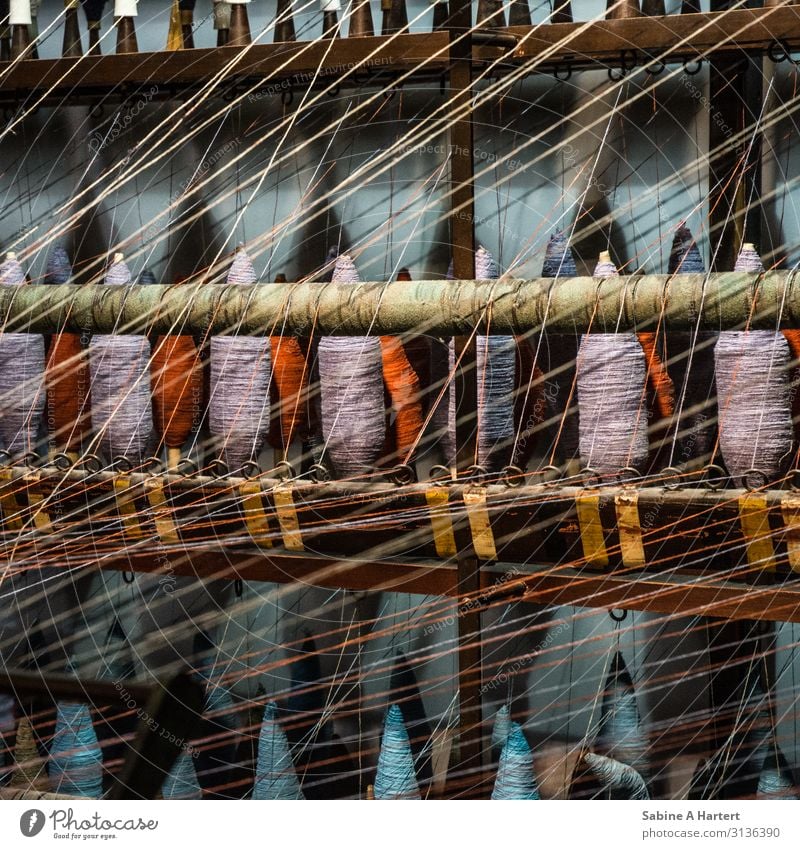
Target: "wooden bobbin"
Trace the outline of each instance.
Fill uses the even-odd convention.
[[[369,0],[354,0],[351,13],[349,26],[348,37],[369,37],[374,35],[374,30],[370,7]]]
[[[234,0],[228,4],[231,8],[230,25],[227,46],[242,47],[247,46],[252,43],[248,14],[247,15],[246,4],[250,0]]]
[[[292,42],[296,41],[296,35],[292,12],[291,0],[277,0],[276,19],[274,38],[274,42]]]
[[[78,19],[78,0],[65,0],[65,16],[64,31],[62,47],[62,57],[79,57],[83,54]]]

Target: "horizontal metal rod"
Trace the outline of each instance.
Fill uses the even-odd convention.
[[[0,313],[5,319],[2,330],[50,333],[63,329],[80,333],[193,333],[263,335],[308,335],[313,331],[327,335],[385,335],[414,331],[443,335],[464,335],[477,326],[491,334],[519,334],[546,327],[549,331],[569,333],[626,331],[652,327],[659,319],[666,330],[741,328],[749,318],[751,328],[800,327],[800,290],[794,272],[778,271],[762,275],[728,272],[705,275],[651,275],[597,279],[590,277],[489,281],[483,280],[341,283],[258,284],[250,286],[199,283],[165,286],[107,287],[99,284],[47,286],[0,287]]]

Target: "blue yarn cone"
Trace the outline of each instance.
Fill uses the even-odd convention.
[[[644,779],[635,769],[614,759],[597,755],[593,753],[588,753],[583,757],[586,763],[595,775],[612,800],[646,800],[650,798]]]
[[[765,758],[759,778],[756,797],[760,799],[777,800],[795,800],[799,798],[797,785],[794,781],[788,764],[783,754],[775,745],[774,740]]]
[[[500,752],[505,746],[512,728],[512,724],[508,705],[504,703],[496,713],[492,729],[491,742],[492,749]]]
[[[668,263],[668,274],[674,274],[705,273],[705,266],[696,242],[689,228],[682,224],[678,228],[674,236]]]
[[[253,800],[299,800],[304,799],[295,770],[286,736],[277,719],[277,706],[272,702],[265,707],[259,738],[255,783],[252,795]]]
[[[57,706],[57,717],[54,737],[50,748],[50,762],[48,771],[52,790],[56,792],[96,799],[102,795],[102,754],[87,705],[59,702]]]
[[[539,800],[540,798],[533,770],[533,758],[532,751],[519,723],[512,723],[512,727],[502,751],[494,787],[491,798],[495,800]]]
[[[566,237],[562,231],[556,231],[549,238],[545,253],[542,270],[542,277],[565,277],[578,275],[573,253]]]
[[[189,800],[202,798],[202,791],[197,776],[192,757],[187,752],[183,751],[179,755],[165,781],[162,788],[162,795],[165,800]]]
[[[621,653],[617,652],[612,660],[604,694],[596,746],[600,753],[630,766],[643,775],[647,773],[647,741],[641,727],[641,721],[632,680],[623,660]]]
[[[374,787],[375,800],[388,799],[417,799],[421,798],[414,767],[414,762],[408,733],[405,726],[400,708],[393,704],[386,715]]]
[[[68,283],[72,273],[72,269],[68,254],[64,247],[60,244],[52,247],[48,255],[44,278],[44,283],[55,285]]]

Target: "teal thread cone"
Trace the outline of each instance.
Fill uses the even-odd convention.
[[[500,757],[500,761],[491,798],[495,800],[540,800],[533,768],[533,754],[522,729],[518,723],[513,723]]]
[[[252,795],[253,800],[300,800],[304,798],[295,770],[286,736],[277,719],[277,707],[274,702],[269,702],[265,708],[259,738],[255,783]]]
[[[509,706],[505,704],[500,707],[495,716],[492,730],[491,741],[492,750],[502,751],[507,741],[512,728]]]
[[[414,767],[414,762],[408,733],[405,726],[400,708],[392,704],[386,716],[374,787],[375,800],[394,799],[421,799]]]
[[[57,715],[55,732],[50,751],[49,777],[53,791],[70,795],[75,795],[98,799],[102,794],[102,754],[92,723],[89,709],[86,705],[60,702],[57,706]]]
[[[162,795],[164,799],[177,800],[193,800],[202,798],[202,791],[198,781],[192,757],[186,752],[182,750],[163,784]]]

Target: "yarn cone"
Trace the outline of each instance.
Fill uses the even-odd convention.
[[[209,425],[211,433],[219,443],[219,453],[230,471],[240,470],[246,462],[255,460],[260,452],[269,429],[270,337],[226,336],[215,335],[210,342],[210,378]],[[251,260],[244,249],[240,248],[236,253],[227,277],[228,284],[255,284],[257,279]]]
[[[202,798],[202,791],[198,781],[193,759],[189,753],[182,751],[178,756],[164,782],[162,789],[162,795],[165,800],[193,800]]]
[[[83,440],[91,431],[89,400],[90,374],[87,353],[84,349],[79,334],[60,332],[52,336],[48,350],[46,370],[46,391],[48,436],[55,451],[76,454],[80,452]],[[66,284],[73,274],[67,251],[61,245],[55,245],[49,253],[45,273],[45,284]]]
[[[645,782],[640,774],[633,768],[611,758],[602,756],[592,753],[588,753],[583,756],[585,761],[612,799],[623,800],[646,800],[650,798]]]
[[[385,721],[374,786],[374,796],[375,800],[402,799],[417,799],[421,798],[414,767],[414,761],[408,734],[404,723],[401,709],[395,704],[389,708]]]
[[[13,456],[20,456],[36,449],[38,433],[44,411],[46,394],[44,380],[45,364],[44,341],[41,335],[3,332],[0,336],[0,434],[3,448]],[[0,286],[20,286],[26,284],[25,272],[13,252],[9,252],[0,266]]]
[[[756,796],[759,799],[784,800],[795,800],[800,799],[800,795],[788,764],[782,752],[773,741],[770,751],[766,754],[759,778]]]
[[[505,745],[511,732],[512,724],[509,706],[504,703],[498,710],[495,716],[491,736],[491,746],[494,751],[501,752]]]
[[[44,764],[44,759],[40,756],[36,743],[34,732],[30,720],[25,716],[21,716],[17,725],[14,755],[15,768],[13,772],[9,783],[9,787],[43,791],[50,791],[50,785]]]
[[[616,652],[610,666],[603,698],[598,733],[595,746],[599,753],[632,767],[646,776],[648,764],[647,758],[648,742],[643,730],[632,680],[620,652]]]
[[[134,466],[140,465],[149,453],[152,445],[153,429],[149,364],[150,344],[146,336],[101,334],[93,336],[89,348],[89,357],[91,388],[91,421],[95,440],[108,461],[123,457]],[[131,285],[131,273],[122,255],[117,253],[105,275],[105,285],[126,286]]]
[[[277,719],[277,706],[272,702],[265,707],[259,738],[255,783],[252,798],[256,800],[299,800],[304,798],[295,770],[286,736]]]
[[[720,333],[714,352],[719,414],[719,441],[721,454],[729,473],[737,480],[754,468],[769,482],[781,475],[791,456],[794,437],[792,416],[791,377],[791,353],[785,335],[771,331],[746,330]],[[734,271],[756,273],[765,271],[761,260],[752,244],[745,244],[739,254]]]
[[[420,785],[426,786],[432,779],[431,748],[432,729],[426,714],[416,675],[413,668],[403,653],[398,653],[392,672],[390,684],[391,698],[401,709],[414,756],[415,771]]]
[[[533,769],[533,754],[522,729],[518,723],[513,723],[510,732],[502,750],[497,774],[491,798],[495,800],[540,800]]]
[[[54,737],[50,747],[49,776],[53,792],[63,793],[97,799],[102,795],[102,755],[93,726],[89,710],[86,705],[60,702],[57,707],[57,719]]]
[[[644,470],[648,456],[647,424],[648,416],[642,408],[646,394],[646,364],[644,352],[634,333],[597,333],[582,335],[577,360],[577,394],[579,410],[579,437],[580,455],[583,465],[604,473],[614,474],[626,467]],[[608,252],[602,252],[594,272],[594,278],[617,276],[618,272]]]
[[[385,416],[381,341],[375,337],[322,337],[319,343],[318,353],[321,399],[322,431],[328,454],[338,477],[354,477],[373,470],[383,448],[385,435]],[[332,277],[333,283],[356,283],[360,279],[352,258],[346,254],[340,254],[336,261]]]

